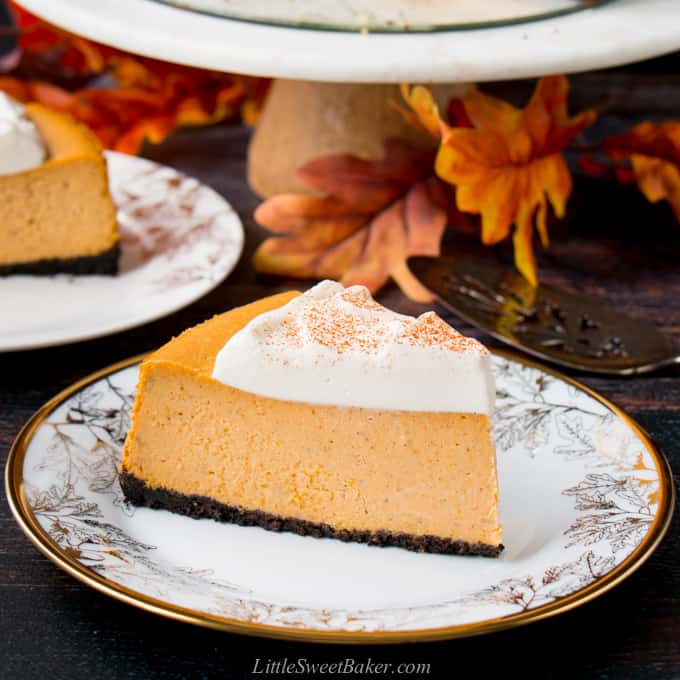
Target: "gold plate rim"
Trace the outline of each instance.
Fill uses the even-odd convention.
[[[51,412],[72,395],[97,380],[141,362],[146,354],[138,355],[112,364],[83,378],[60,392],[36,411],[22,428],[11,446],[5,470],[5,484],[8,503],[19,526],[34,545],[49,559],[73,577],[96,590],[133,606],[167,618],[227,632],[261,637],[320,643],[384,644],[406,642],[425,642],[474,636],[499,631],[542,620],[573,609],[609,591],[637,570],[652,554],[667,532],[673,515],[675,492],[670,465],[665,457],[642,427],[622,409],[592,388],[565,374],[508,350],[493,348],[493,354],[545,372],[568,383],[599,401],[630,427],[640,439],[653,459],[659,476],[659,501],[657,513],[651,527],[641,542],[626,559],[605,575],[573,593],[530,610],[468,624],[418,630],[361,632],[340,630],[334,631],[269,625],[221,617],[174,605],[127,588],[103,577],[62,552],[40,525],[28,505],[23,482],[23,463],[28,446],[34,434]]]

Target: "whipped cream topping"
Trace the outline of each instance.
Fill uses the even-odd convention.
[[[416,318],[392,312],[375,302],[366,288],[361,286],[344,287],[337,282],[323,281],[282,307],[259,315],[228,340],[216,357],[212,377],[224,384],[266,397],[315,404],[395,410],[478,413],[491,415],[495,392],[489,364],[489,353],[479,341],[462,336],[431,311]]]
[[[42,164],[47,156],[46,148],[36,127],[27,115],[23,105],[5,94],[0,92],[0,175],[16,173],[36,167]]]

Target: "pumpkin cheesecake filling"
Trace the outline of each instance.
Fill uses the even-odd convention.
[[[476,341],[462,337],[432,313],[415,319],[390,312],[374,302],[366,290],[325,281],[301,296],[295,293],[273,296],[218,316],[181,334],[142,363],[131,429],[125,445],[120,477],[124,492],[132,503],[272,529],[435,552],[497,555],[501,549],[495,452],[489,426],[494,389],[488,366],[488,352]]]

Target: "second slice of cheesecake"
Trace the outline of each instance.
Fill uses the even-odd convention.
[[[431,312],[415,318],[393,313],[376,303],[365,288],[323,282],[302,295],[294,293],[273,296],[217,316],[174,339],[142,363],[131,431],[126,439],[120,482],[129,502],[189,515],[301,534],[430,552],[497,556],[502,549],[495,454],[490,425],[493,391],[488,352],[478,341],[465,338]]]

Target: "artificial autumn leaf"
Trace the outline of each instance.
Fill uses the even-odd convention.
[[[256,221],[279,236],[269,238],[260,245],[253,258],[254,267],[260,272],[314,279],[331,278],[339,280],[345,285],[362,284],[375,293],[391,277],[408,297],[424,301],[432,298],[407,269],[406,258],[417,255],[437,256],[439,252],[441,238],[447,222],[448,191],[432,173],[434,153],[417,149],[400,140],[387,140],[382,160],[365,160],[349,155],[334,155],[315,159],[298,170],[297,176],[307,187],[321,195],[279,195],[266,200],[255,212]]]
[[[70,114],[90,127],[106,147],[128,153],[138,153],[145,141],[160,143],[176,128],[210,124],[238,115],[244,108],[251,93],[257,103],[261,102],[267,87],[261,80],[181,66],[133,55],[97,44],[48,25],[20,8],[17,15],[21,29],[20,42],[25,55],[15,75],[0,77],[0,89],[23,102],[35,101]],[[100,74],[107,72],[116,87],[87,87],[71,90],[53,83],[73,83],[75,76]],[[37,72],[48,77],[50,82],[21,77],[23,73]],[[255,103],[248,107],[248,115],[254,119]]]
[[[400,88],[402,96],[405,101],[409,106],[411,110],[406,110],[398,105],[394,105],[408,123],[415,127],[421,127],[434,138],[438,140],[441,138],[444,127],[440,116],[438,107],[431,93],[426,87],[419,85],[414,87],[410,87],[406,84],[402,84]]]
[[[539,79],[534,94],[525,109],[519,109],[501,100],[473,90],[448,108],[459,124],[454,127],[440,120],[442,138],[435,164],[437,175],[456,187],[456,201],[460,211],[481,215],[481,233],[484,244],[494,244],[508,237],[514,224],[513,240],[516,266],[532,285],[537,285],[536,267],[533,249],[533,230],[535,225],[545,248],[548,244],[547,219],[549,202],[558,217],[562,217],[572,188],[571,176],[560,151],[596,117],[593,111],[586,111],[573,117],[567,115],[568,82],[562,75]],[[433,109],[424,105],[420,94],[415,112],[427,129],[432,129]]]
[[[22,62],[19,67],[22,73],[33,78],[46,74],[53,75],[58,74],[60,82],[90,77],[103,72],[110,57],[118,51],[113,48],[95,43],[48,24],[19,6],[14,1],[10,5],[19,29],[19,45],[23,54]]]
[[[638,125],[624,135],[607,137],[602,142],[602,149],[613,161],[620,163],[629,161],[632,168],[632,175],[626,171],[625,167],[617,168],[617,177],[623,181],[636,181],[641,191],[650,202],[655,203],[662,200],[667,200],[673,209],[676,219],[680,222],[680,122],[671,121],[658,124],[647,122]]]
[[[144,141],[159,143],[178,127],[211,124],[237,114],[245,97],[245,91],[238,80],[222,75],[218,81],[198,73],[192,87],[175,88],[162,81],[157,89],[145,89],[133,86],[117,88],[87,88],[71,92],[44,82],[25,82],[9,77],[0,78],[0,89],[23,102],[36,101],[56,109],[69,113],[92,129],[105,147],[127,153],[138,153]]]

